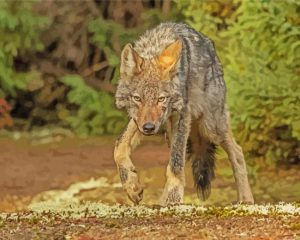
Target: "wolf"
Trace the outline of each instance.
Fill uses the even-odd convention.
[[[136,169],[131,160],[131,153],[139,143],[142,137],[158,133],[159,129],[165,127],[170,148],[170,158],[166,172],[166,182],[159,204],[166,205],[183,203],[185,180],[184,168],[187,155],[187,146],[189,142],[191,152],[192,172],[195,185],[202,198],[206,199],[210,193],[210,184],[215,175],[214,173],[216,144],[220,146],[227,152],[231,164],[237,188],[237,197],[239,202],[253,203],[254,199],[249,184],[244,156],[241,148],[236,142],[230,129],[229,114],[225,104],[226,88],[223,76],[223,70],[212,41],[203,34],[184,23],[167,22],[147,31],[133,44],[128,43],[121,52],[120,76],[115,97],[116,105],[119,109],[126,108],[130,119],[128,124],[116,142],[114,150],[114,157],[123,187],[133,203],[138,204],[143,198],[143,189],[140,183]]]

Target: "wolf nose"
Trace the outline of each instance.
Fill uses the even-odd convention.
[[[145,123],[143,126],[143,129],[145,133],[152,133],[155,129],[155,125],[153,123],[147,122],[149,123]]]

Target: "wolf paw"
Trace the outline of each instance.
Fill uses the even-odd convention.
[[[184,187],[180,185],[176,186],[168,187],[168,185],[166,185],[163,193],[160,199],[160,203],[159,204],[163,206],[179,204],[181,204],[183,203]]]
[[[139,182],[137,173],[130,171],[129,170],[127,180],[123,185],[123,187],[126,191],[130,200],[135,204],[137,204],[142,200],[143,196],[143,189],[140,183]]]

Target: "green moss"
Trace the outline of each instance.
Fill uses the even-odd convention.
[[[62,218],[84,218],[94,216],[98,218],[108,219],[129,218],[140,218],[162,216],[178,216],[187,217],[196,216],[200,217],[215,216],[220,217],[243,216],[270,215],[300,215],[300,208],[296,204],[286,203],[281,203],[273,205],[269,204],[265,205],[242,205],[242,204],[223,206],[210,206],[188,205],[178,205],[166,207],[151,207],[142,205],[131,207],[119,205],[111,205],[111,206],[101,203],[95,203],[87,202],[82,204],[71,203],[65,204],[64,203],[58,204],[51,204],[49,205],[40,203],[40,204],[31,205],[31,209],[33,213],[32,217],[41,214],[46,211],[50,211],[49,215],[56,214]]]

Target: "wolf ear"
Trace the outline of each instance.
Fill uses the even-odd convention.
[[[133,48],[131,44],[127,44],[122,51],[121,56],[120,74],[125,74],[131,76],[140,72],[143,62],[143,58],[141,58],[138,54]]]
[[[167,73],[174,69],[175,66],[180,56],[181,51],[182,47],[182,44],[180,40],[178,40],[173,43],[167,46],[158,57],[156,61],[157,61],[158,64],[163,71],[163,72]]]

